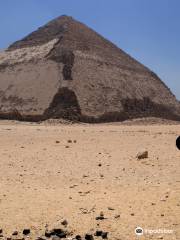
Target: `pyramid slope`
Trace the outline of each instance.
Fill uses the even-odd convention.
[[[180,120],[180,106],[175,97],[168,88],[154,73],[113,44],[85,25],[68,16],[62,16],[45,25],[21,40],[14,43],[5,51],[0,54],[0,117],[35,121],[51,118],[66,118],[90,122],[109,121],[118,121],[130,118],[152,116]]]

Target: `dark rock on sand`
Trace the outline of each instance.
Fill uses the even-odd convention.
[[[24,229],[23,231],[23,235],[29,235],[30,233],[30,229]]]
[[[101,236],[103,232],[104,231],[98,230],[97,230],[95,234],[95,236]]]
[[[17,236],[18,235],[18,231],[14,231],[12,234],[13,236]]]
[[[108,237],[108,232],[102,232],[101,236],[103,239],[107,239]]]
[[[68,224],[68,221],[66,219],[62,221],[61,224],[65,226],[69,225]]]
[[[75,238],[77,240],[82,240],[82,237],[80,235],[76,235]]]
[[[94,240],[94,238],[92,234],[86,234],[85,237],[86,240]]]

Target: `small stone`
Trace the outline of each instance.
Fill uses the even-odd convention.
[[[118,214],[114,216],[115,219],[120,218],[120,215]]]
[[[58,235],[64,232],[61,228],[54,228],[51,232],[52,235]]]
[[[136,157],[139,159],[143,159],[148,158],[148,151],[141,151],[143,152],[139,152]]]
[[[0,234],[4,233],[3,232],[3,229],[0,229]]]
[[[74,143],[78,142],[76,141],[78,140],[74,140]]]
[[[66,142],[71,143],[72,143],[72,140],[69,140]]]
[[[97,219],[95,220],[104,220],[104,217],[99,216],[95,218]]]
[[[131,212],[131,216],[134,216],[136,214],[132,213]]]
[[[56,140],[56,143],[60,143],[60,141]]]
[[[112,210],[110,211],[116,210],[114,208],[110,207],[108,207],[108,210]]]
[[[94,240],[94,238],[92,234],[86,234],[85,237],[86,240]]]
[[[108,232],[102,232],[101,236],[103,239],[107,239],[108,237]]]
[[[18,231],[15,231],[11,234],[14,236],[18,235]]]
[[[100,163],[97,165],[100,167],[103,165]]]
[[[100,216],[104,216],[104,214],[101,210],[100,215]]]
[[[81,240],[83,238],[79,235],[76,235],[75,238],[77,240]]]
[[[100,215],[96,217],[96,220],[104,220],[105,219],[104,214],[103,212],[100,212]]]
[[[101,236],[103,232],[101,230],[97,230],[95,234],[95,236]]]
[[[66,144],[65,148],[69,148],[68,144],[67,146]]]
[[[84,178],[90,177],[89,176],[84,174],[83,177]]]
[[[164,201],[165,203],[166,199],[165,198],[161,198],[160,201]]]
[[[30,234],[30,229],[24,229],[23,231],[23,235],[27,235]]]
[[[66,238],[67,234],[66,232],[62,232],[62,233],[56,235],[61,238]]]
[[[50,238],[52,234],[52,232],[47,230],[45,232],[45,236],[48,238]]]
[[[66,219],[62,221],[61,224],[65,226],[69,225],[68,224],[68,221]]]

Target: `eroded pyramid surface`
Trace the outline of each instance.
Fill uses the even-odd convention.
[[[131,118],[142,117],[160,117],[169,119],[180,120],[180,110],[179,103],[166,85],[159,79],[157,75],[137,61],[113,44],[85,25],[67,16],[62,16],[50,22],[29,35],[23,39],[14,43],[7,49],[0,53],[0,117],[2,118],[37,121],[52,118],[64,118],[89,122],[112,121],[119,121]]]

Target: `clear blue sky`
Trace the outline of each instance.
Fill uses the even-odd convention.
[[[26,0],[0,0],[0,48],[5,48],[11,43],[23,37],[48,21],[60,15],[66,14],[72,16],[76,19],[86,24],[113,42],[121,48],[158,74],[163,81],[167,84],[180,101],[180,0]]]

